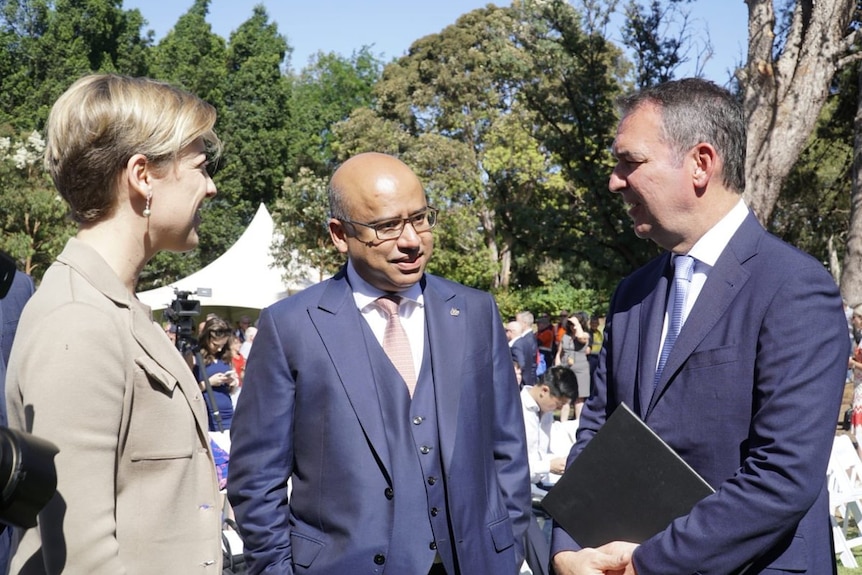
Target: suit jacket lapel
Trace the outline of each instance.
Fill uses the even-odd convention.
[[[644,299],[641,305],[639,317],[640,327],[639,340],[637,395],[638,403],[635,410],[642,418],[646,416],[647,408],[654,393],[654,376],[663,325],[670,279],[672,275],[670,263],[670,253],[665,253],[659,261],[656,267],[656,273],[660,274],[656,279],[654,288]]]
[[[466,340],[469,323],[469,312],[462,297],[453,292],[446,284],[431,276],[423,277],[423,291],[425,310],[425,319],[429,345],[424,352],[430,354],[436,399],[438,425],[444,469],[451,461],[455,442],[454,435],[458,427],[458,417],[462,388],[462,374],[464,362],[468,360],[465,356]]]
[[[391,482],[391,462],[385,432],[383,415],[375,388],[376,382],[364,341],[361,314],[356,307],[352,292],[343,268],[327,285],[316,307],[309,307],[309,316],[320,336],[356,416],[370,444],[377,453]]]
[[[764,231],[752,213],[746,219],[734,235],[710,272],[706,282],[668,357],[661,379],[658,383],[650,403],[648,413],[652,409],[685,361],[721,319],[751,275],[742,265],[757,253],[757,243]]]

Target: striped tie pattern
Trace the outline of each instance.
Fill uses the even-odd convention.
[[[415,369],[410,344],[405,330],[401,323],[398,311],[401,300],[401,296],[387,295],[377,299],[376,304],[388,317],[383,339],[383,349],[406,383],[409,393],[412,398],[416,383]]]
[[[685,320],[684,314],[686,300],[692,277],[695,261],[692,256],[677,256],[674,260],[674,274],[673,283],[675,292],[670,313],[670,319],[668,329],[655,374],[654,385],[658,384],[665,364]]]

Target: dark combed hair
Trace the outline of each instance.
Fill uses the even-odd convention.
[[[714,147],[724,163],[722,175],[724,185],[740,194],[745,190],[746,129],[742,105],[730,92],[709,81],[698,78],[684,78],[655,85],[619,99],[618,103],[621,113],[625,116],[646,104],[653,104],[660,110],[663,127],[663,140],[672,147],[680,159],[688,150],[701,143],[708,143]]]
[[[554,366],[544,373],[541,380],[541,384],[547,385],[552,396],[557,397],[561,397],[574,398],[578,396],[576,375],[570,368],[563,366]]]

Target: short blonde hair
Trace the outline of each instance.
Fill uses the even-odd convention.
[[[56,101],[49,115],[47,126],[47,143],[44,161],[58,191],[70,206],[72,218],[79,223],[100,221],[113,211],[115,204],[120,174],[133,154],[144,154],[154,170],[162,170],[174,164],[183,150],[198,139],[203,139],[214,161],[221,154],[221,143],[214,131],[216,112],[213,106],[190,93],[165,83],[146,78],[136,78],[111,74],[93,74],[77,80]]]

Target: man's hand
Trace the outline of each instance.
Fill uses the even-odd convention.
[[[633,552],[637,544],[625,542],[612,542],[595,549],[587,548],[576,552],[570,551],[560,552],[553,557],[553,565],[557,575],[637,575],[631,561]]]
[[[555,458],[550,461],[550,472],[554,474],[561,475],[565,472],[566,458]]]

